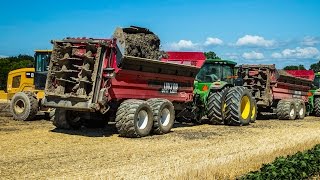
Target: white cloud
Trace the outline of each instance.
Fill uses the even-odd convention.
[[[184,50],[188,50],[201,51],[205,49],[206,47],[213,46],[222,45],[223,43],[223,41],[222,40],[218,38],[208,37],[205,42],[197,43],[195,43],[190,40],[179,40],[178,42],[174,42],[166,45],[164,46],[166,50],[177,50],[175,51]]]
[[[236,60],[234,59],[239,59],[239,54],[235,53],[225,53],[226,58]]]
[[[170,50],[193,50],[198,49],[198,44],[196,43],[194,43],[190,40],[180,40],[179,42],[175,42],[170,45]]]
[[[223,41],[221,39],[217,38],[208,37],[205,42],[204,44],[205,46],[214,45],[219,45],[223,44]]]
[[[243,53],[242,57],[245,59],[249,60],[254,59],[255,59],[259,60],[264,58],[264,57],[263,53],[256,52],[254,51],[250,51],[252,52],[247,52]]]
[[[277,52],[273,53],[272,53],[271,57],[273,58],[277,58],[276,59],[282,58],[282,54]]]
[[[245,35],[245,36],[238,39],[236,43],[237,46],[254,46],[269,47],[273,46],[275,43],[275,41],[273,40],[267,40],[263,38],[265,37],[257,36],[249,35]]]
[[[302,42],[303,45],[308,46],[313,46],[319,44],[320,44],[320,39],[319,37],[315,37],[308,36],[304,37],[304,38]]]
[[[3,58],[5,58],[9,56],[0,55],[0,59]]]
[[[309,47],[303,48],[297,47],[294,49],[285,49],[280,53],[276,52],[271,55],[271,57],[279,59],[280,58],[292,58],[305,59],[309,58],[316,59],[320,54],[319,50],[317,48],[313,47]]]

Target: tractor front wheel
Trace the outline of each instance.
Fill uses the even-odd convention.
[[[314,113],[316,117],[320,117],[320,97],[315,97],[314,102]]]
[[[226,101],[225,103],[227,93],[228,93],[229,88],[223,88],[225,89],[216,92],[212,92],[209,94],[208,101],[208,112],[207,116],[210,122],[210,123],[217,124],[223,124],[225,119]]]
[[[34,119],[39,110],[38,101],[34,93],[30,92],[17,92],[13,97],[10,104],[10,109],[12,113],[14,119],[19,120],[25,121]]]

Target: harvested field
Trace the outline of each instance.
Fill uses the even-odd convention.
[[[83,129],[75,131],[57,131],[50,122],[42,120],[38,121],[20,122],[12,120],[7,117],[0,117],[0,177],[4,179],[42,179],[46,178],[71,179],[85,178],[118,179],[122,178],[127,179],[212,179],[217,178],[230,179],[247,172],[259,169],[262,163],[272,162],[276,156],[292,154],[302,150],[308,149],[320,143],[320,118],[308,117],[304,120],[294,121],[260,120],[250,126],[238,127],[203,125],[193,126],[189,124],[176,124],[172,132],[166,135],[154,136],[138,139],[119,138],[115,128],[111,125],[104,129]]]
[[[8,102],[4,101],[1,101],[0,99],[0,118],[3,117],[10,117],[12,116],[9,109],[10,108],[10,104]]]

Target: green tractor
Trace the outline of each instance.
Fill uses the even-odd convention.
[[[257,107],[254,99],[250,91],[244,87],[242,87],[242,80],[237,78],[236,73],[236,63],[232,61],[217,59],[207,59],[204,63],[196,77],[194,84],[194,99],[191,105],[177,115],[181,121],[181,119],[187,119],[200,124],[204,118],[213,124],[220,124],[240,126],[247,125],[251,122],[255,121],[257,114]]]
[[[311,105],[306,108],[310,109],[306,112],[313,112],[315,116],[320,117],[320,72],[316,72],[318,73],[315,73],[315,76],[312,89],[308,92],[310,92],[309,101],[310,102],[309,105]]]

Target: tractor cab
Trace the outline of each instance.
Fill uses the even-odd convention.
[[[8,73],[7,84],[7,98],[10,99],[18,92],[27,91],[32,91],[34,88],[34,68],[22,68],[15,70],[11,71]]]
[[[221,92],[228,87],[232,87],[234,84],[234,75],[235,67],[236,63],[232,61],[217,59],[207,59],[202,66],[195,79],[194,84],[194,94],[193,107],[190,114],[185,115],[183,110],[182,115],[185,119],[187,115],[189,119],[197,121],[201,121],[201,117],[208,115],[209,110],[208,108],[209,98],[210,94],[213,94],[217,92]]]
[[[315,77],[313,83],[313,89],[320,89],[320,72],[316,73],[315,72]]]
[[[52,50],[35,50],[34,59],[35,57],[35,70],[34,81],[35,89],[40,90],[44,90],[45,86],[47,73]]]
[[[213,88],[214,89],[220,89],[224,87],[228,84],[233,86],[234,82],[234,71],[236,63],[232,61],[217,59],[207,59],[201,68],[195,79],[195,89],[201,91],[206,91]]]

